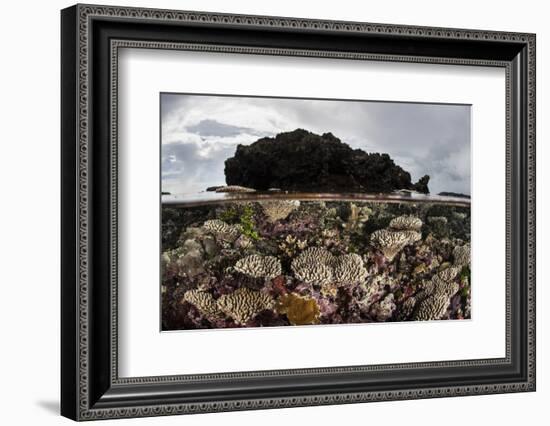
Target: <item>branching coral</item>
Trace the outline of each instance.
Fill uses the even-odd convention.
[[[423,224],[420,218],[413,216],[398,216],[390,221],[389,227],[395,230],[410,230],[419,231]]]
[[[369,220],[369,216],[372,212],[372,210],[365,206],[361,207],[356,205],[355,203],[350,203],[350,213],[348,217],[347,222],[342,225],[345,228],[350,231],[356,230],[362,227],[364,223]]]
[[[307,246],[307,240],[305,239],[301,240],[290,234],[288,234],[284,240],[279,244],[279,249],[286,255],[290,257],[294,255],[298,250],[304,250]]]
[[[236,263],[234,268],[236,271],[253,278],[274,278],[282,274],[282,269],[280,261],[275,256],[262,256],[254,254],[241,259]]]
[[[371,238],[371,243],[382,252],[389,261],[392,261],[397,254],[406,246],[415,243],[421,239],[421,235],[419,232],[411,230],[397,230],[381,229],[372,233]]]
[[[221,313],[216,301],[210,293],[194,289],[185,292],[183,297],[182,302],[187,302],[193,305],[205,316],[212,319],[216,319],[220,317]]]
[[[267,218],[268,222],[274,223],[279,220],[283,220],[287,218],[289,214],[300,206],[300,201],[296,200],[272,200],[270,201],[261,201],[260,204],[263,211]]]
[[[221,296],[217,301],[217,305],[220,310],[228,316],[232,318],[239,324],[244,325],[258,314],[264,310],[273,309],[275,302],[269,295],[257,291],[251,290],[245,287],[241,287],[232,293]]]
[[[276,308],[278,313],[286,315],[289,321],[293,325],[302,325],[315,324],[319,323],[320,311],[317,301],[313,298],[301,296],[294,293],[290,293],[279,298]]]

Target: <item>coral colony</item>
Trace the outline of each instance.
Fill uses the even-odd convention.
[[[247,147],[238,146],[236,156],[225,161],[228,186],[208,188],[221,194],[246,194],[248,199],[231,198],[215,203],[182,207],[162,206],[162,329],[169,330],[405,321],[470,319],[470,209],[468,199],[463,202],[420,201],[403,197],[392,200],[361,199],[357,194],[369,192],[369,188],[384,192],[406,190],[427,193],[428,176],[413,184],[408,173],[394,164],[388,156],[353,150],[330,134],[319,136],[300,129],[271,138],[265,138]],[[342,197],[328,200],[280,198],[276,194],[335,192],[343,188],[355,194],[353,199]],[[254,192],[277,188],[272,197],[254,197]],[[285,168],[278,163],[289,155],[293,158]],[[285,143],[292,152],[282,156]],[[310,165],[311,153],[320,151]]]

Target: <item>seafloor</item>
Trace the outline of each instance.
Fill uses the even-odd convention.
[[[240,201],[190,207],[162,207],[162,330],[168,330],[382,322],[463,319],[470,319],[470,206],[426,202],[320,201],[277,200]]]

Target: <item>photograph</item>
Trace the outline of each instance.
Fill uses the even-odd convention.
[[[471,319],[470,232],[471,175],[470,158],[470,105],[165,93],[160,93],[161,160],[161,331],[247,327],[323,325],[439,320]]]

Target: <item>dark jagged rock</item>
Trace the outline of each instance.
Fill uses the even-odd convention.
[[[461,198],[465,198],[469,199],[471,198],[470,195],[465,194],[461,193],[451,192],[441,192],[437,195],[443,196],[456,197]]]
[[[417,183],[413,184],[413,189],[418,192],[426,194],[430,193],[429,192],[428,184],[430,177],[427,175],[425,175],[419,179]]]
[[[206,191],[209,192],[214,192],[219,189],[223,187],[223,185],[218,185],[216,186],[211,186],[206,188]]]
[[[320,136],[302,129],[298,129],[291,132],[281,133],[274,138],[265,137],[248,146],[238,145],[234,156],[225,160],[225,176],[228,185],[239,185],[264,190],[275,187],[291,191],[324,192],[381,192],[386,193],[401,189],[409,189],[424,193],[429,193],[427,184],[430,176],[423,176],[416,185],[412,183],[410,174],[394,163],[388,154],[373,153],[369,154],[359,149],[353,149],[329,132]]]

